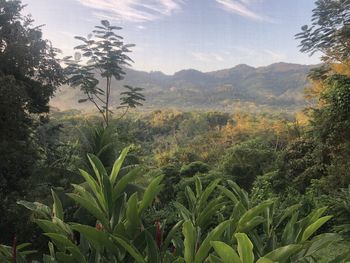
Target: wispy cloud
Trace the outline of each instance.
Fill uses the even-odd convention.
[[[270,58],[272,62],[279,62],[283,61],[287,59],[287,56],[284,54],[283,53],[270,50],[264,50],[264,51]]]
[[[129,21],[130,22],[140,22],[151,21],[159,19],[163,17],[168,16],[181,9],[181,5],[183,2],[183,0],[76,0],[83,5],[91,8],[95,10],[94,14],[99,17],[108,17],[109,19]]]
[[[220,4],[223,9],[227,11],[253,20],[265,22],[273,22],[275,21],[271,18],[253,11],[251,8],[252,4],[260,0],[214,0],[219,4]]]
[[[222,56],[222,55],[214,53],[208,53],[196,52],[192,52],[191,55],[197,60],[203,62],[224,61],[222,60],[224,60]]]

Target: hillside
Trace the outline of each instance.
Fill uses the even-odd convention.
[[[124,81],[115,84],[119,86],[127,84],[144,88],[144,92],[146,96],[145,109],[161,108],[204,109],[226,110],[228,111],[237,109],[250,111],[265,110],[274,110],[293,111],[302,108],[305,104],[303,96],[303,91],[307,84],[307,75],[310,69],[316,66],[285,63],[276,63],[268,66],[255,68],[244,64],[238,65],[233,68],[204,73],[193,69],[183,70],[177,72],[173,75],[166,75],[161,72],[149,72],[138,71],[131,69],[126,69],[127,74]],[[76,101],[83,95],[78,89],[74,89],[63,86],[52,101],[52,106],[57,107],[63,110],[75,108],[80,109],[88,109],[92,107],[89,103],[80,104]],[[118,89],[113,98],[115,105],[118,101]]]

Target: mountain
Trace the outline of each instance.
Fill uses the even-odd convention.
[[[256,111],[267,110],[294,111],[300,109],[305,106],[303,91],[308,84],[307,77],[308,72],[316,65],[303,65],[280,62],[268,66],[255,68],[244,64],[241,64],[229,69],[225,69],[211,72],[202,72],[192,69],[182,70],[172,75],[167,75],[161,72],[151,72],[137,71],[129,68],[125,69],[126,73],[125,81],[115,82],[116,87],[121,87],[125,84],[144,88],[144,93],[146,97],[145,109],[165,108],[196,109],[202,109],[223,110],[227,111],[238,110]],[[83,97],[81,91],[67,87],[62,87],[52,100],[52,106],[57,107],[63,110],[75,108],[78,109],[88,109],[93,107],[88,103],[81,104],[77,103],[78,99]],[[118,94],[121,90],[117,88],[112,100],[116,105],[119,100]]]

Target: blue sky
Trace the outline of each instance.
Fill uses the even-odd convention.
[[[126,43],[137,44],[130,56],[135,62],[133,67],[140,70],[153,71],[161,71],[170,74],[182,69],[192,68],[204,71],[208,71],[229,68],[242,63],[254,66],[262,66],[281,61],[305,64],[311,64],[320,63],[317,55],[310,57],[305,54],[301,54],[298,49],[298,41],[294,39],[294,35],[299,32],[302,25],[309,24],[315,0],[22,0],[27,5],[24,12],[32,14],[36,25],[44,24],[44,36],[50,40],[67,55],[74,54],[73,47],[79,43],[73,39],[75,35],[87,35],[101,19],[109,19],[113,24],[124,27],[119,33],[124,37]]]

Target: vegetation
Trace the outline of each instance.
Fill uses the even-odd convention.
[[[86,96],[86,98],[80,99],[79,102],[91,101],[101,114],[106,125],[108,125],[110,117],[112,105],[111,97],[112,91],[112,79],[119,80],[123,79],[125,73],[122,67],[130,66],[131,58],[126,55],[134,45],[130,44],[124,44],[122,40],[123,38],[115,33],[116,30],[120,30],[120,27],[113,26],[106,20],[102,20],[100,25],[95,27],[95,30],[86,38],[79,36],[75,37],[84,43],[73,49],[81,51],[75,53],[74,58],[70,57],[66,57],[63,59],[67,65],[65,69],[68,79],[65,81],[73,87],[80,87]],[[120,93],[121,97],[121,104],[116,108],[125,108],[126,112],[130,108],[134,108],[137,106],[142,106],[141,101],[145,100],[143,95],[140,92],[142,88],[134,88],[125,84],[126,91]],[[103,89],[100,83],[101,79],[106,87]]]
[[[23,7],[19,1],[0,0],[0,95],[1,102],[0,135],[0,208],[2,212],[0,224],[0,262],[138,262],[211,263],[318,262],[338,263],[350,261],[350,165],[350,69],[348,63],[349,1],[317,0],[311,27],[304,26],[300,35],[302,52],[323,51],[325,63],[319,68],[312,69],[309,74],[311,85],[305,92],[311,106],[295,114],[232,112],[203,112],[160,109],[141,114],[130,109],[140,106],[144,98],[140,89],[127,86],[128,91],[121,93],[119,106],[126,110],[119,116],[112,115],[112,92],[115,82],[121,83],[126,70],[123,66],[132,61],[126,56],[129,48],[114,31],[120,29],[103,20],[89,38],[77,37],[83,42],[74,58],[65,58],[66,65],[56,58],[58,51],[42,38],[40,27],[33,27],[31,19],[20,14]],[[61,111],[47,106],[56,88],[64,83],[81,88],[82,92],[97,108],[101,116],[87,115],[77,110]]]

